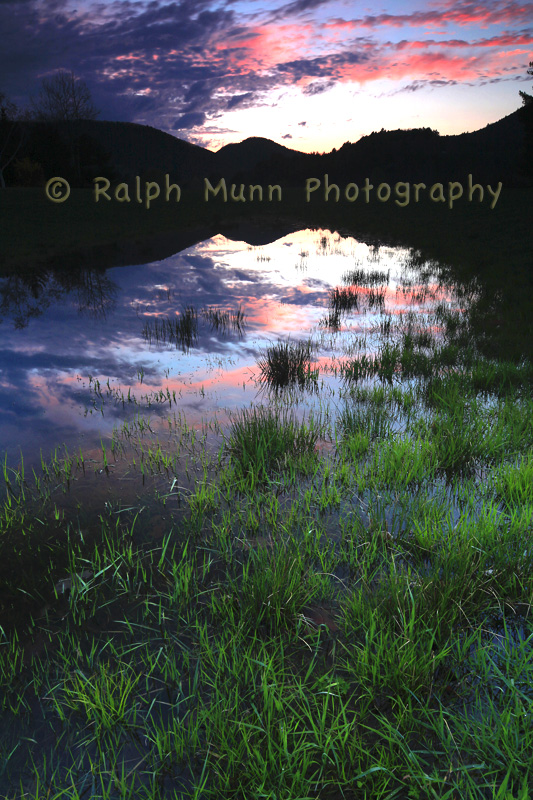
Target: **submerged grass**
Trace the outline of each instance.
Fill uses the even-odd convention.
[[[509,545],[517,533],[489,510],[474,521],[469,508],[454,525],[450,519],[435,531],[435,506],[418,507],[416,532],[393,537],[378,523],[345,516],[339,546],[325,546],[322,526],[293,505],[272,522],[268,542],[241,548],[237,518],[225,517],[226,534],[212,516],[201,547],[194,546],[186,524],[180,541],[170,530],[159,547],[133,547],[130,528],[114,528],[104,519],[102,543],[90,553],[72,538],[68,573],[74,578],[46,619],[56,638],[48,653],[29,657],[28,645],[14,637],[0,649],[3,717],[39,726],[34,709],[39,706],[64,746],[46,761],[33,752],[34,767],[10,785],[9,797],[71,796],[100,798],[181,796],[186,797],[338,797],[410,797],[414,796],[492,798],[503,784],[516,792],[529,787],[533,733],[529,717],[533,671],[531,622],[522,619],[523,635],[516,646],[487,642],[487,616],[498,612],[502,626],[511,629],[515,623],[506,598],[531,603],[522,554],[510,555]],[[17,750],[29,751],[28,741],[5,736],[2,753],[4,774],[11,774]],[[316,611],[333,603],[334,618]],[[94,624],[108,607],[107,623]],[[420,571],[422,552],[430,568]]]
[[[358,308],[359,302],[359,296],[356,288],[348,287],[336,287],[330,292],[329,304],[332,311],[337,313],[341,311],[350,311]]]
[[[343,282],[350,286],[360,286],[367,287],[388,285],[390,280],[390,271],[377,271],[369,272],[363,269],[354,269],[345,273],[342,277]]]

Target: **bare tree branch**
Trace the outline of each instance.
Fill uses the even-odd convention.
[[[75,76],[73,72],[60,71],[50,78],[44,78],[37,100],[31,100],[38,119],[45,121],[60,121],[90,119],[95,119],[100,113],[93,104],[90,91],[85,82]]]

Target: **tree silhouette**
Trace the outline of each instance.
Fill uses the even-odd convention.
[[[18,110],[16,105],[10,101],[4,93],[0,91],[0,122],[6,122],[15,119],[17,115]]]
[[[75,125],[79,120],[94,120],[100,113],[93,104],[91,93],[85,82],[70,72],[62,70],[51,77],[42,79],[41,88],[37,99],[31,99],[36,119],[47,124],[58,135],[65,139],[66,146],[70,167],[75,180],[80,184],[82,180],[82,176],[80,152],[80,137]]]
[[[522,165],[525,175],[533,182],[533,96],[525,92],[521,91],[519,93],[522,99],[521,119],[524,129],[524,153]],[[533,61],[531,61],[527,70],[528,75],[533,76]]]
[[[17,155],[25,140],[25,132],[20,123],[19,118],[19,113],[16,105],[9,100],[4,93],[0,92],[0,188],[5,188],[5,182],[4,171],[13,161]]]
[[[520,97],[521,95],[523,106],[527,106],[533,103],[533,96],[526,93],[527,92],[519,91]],[[533,61],[531,61],[527,70],[527,74],[533,76]]]
[[[93,104],[91,93],[85,82],[75,76],[73,72],[61,71],[50,78],[43,78],[38,98],[31,100],[37,119],[44,121],[67,121],[85,119],[95,119],[100,113]]]
[[[78,313],[104,319],[108,313],[113,311],[116,305],[117,286],[104,272],[91,267],[68,270],[50,269],[43,267],[34,267],[27,272],[22,271],[4,276],[0,286],[0,324],[5,320],[10,319],[15,329],[22,329],[28,326],[31,320],[40,316],[49,308],[52,303],[67,302],[77,296]]]

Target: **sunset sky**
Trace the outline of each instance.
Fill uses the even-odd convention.
[[[120,0],[93,2],[86,0],[0,0],[0,90],[23,109],[37,93],[41,79],[60,69],[72,70],[89,85],[101,119],[132,121],[150,125],[214,150],[250,136],[264,136],[299,151],[327,151],[379,129],[430,127],[446,135],[476,130],[514,111],[520,104],[519,89],[531,92],[532,80],[525,72],[533,56],[533,3],[502,0],[437,0],[433,2],[385,0],[374,5],[338,0],[299,0],[271,2],[260,0]]]

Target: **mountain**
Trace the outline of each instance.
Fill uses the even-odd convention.
[[[426,128],[374,132],[353,143],[347,142],[340,148],[322,156],[316,163],[329,177],[330,181],[361,183],[367,175],[373,182],[419,181],[429,184],[436,182],[461,181],[471,172],[475,181],[504,182],[508,185],[521,185],[524,155],[524,127],[522,123],[522,108],[476,132],[442,136],[436,131]]]
[[[120,174],[131,176],[139,175],[152,171],[170,172],[176,177],[181,176],[185,179],[208,172],[215,167],[215,154],[208,150],[180,139],[153,127],[132,123],[82,120],[74,123],[77,132],[95,139],[109,153],[111,162]]]
[[[322,178],[328,173],[329,181],[344,185],[350,182],[362,184],[367,176],[374,182],[420,181],[429,185],[435,182],[464,181],[469,173],[475,181],[496,184],[500,181],[508,186],[528,183],[524,175],[526,157],[525,148],[524,109],[520,108],[502,119],[475,132],[442,136],[436,131],[426,128],[373,132],[354,143],[346,142],[341,148],[322,155],[301,153],[260,137],[252,137],[240,143],[225,146],[215,154],[219,175],[236,182],[281,183],[285,185],[302,185],[308,177]]]
[[[159,180],[168,172],[172,181],[188,181],[201,175],[207,175],[216,169],[216,157],[215,153],[152,127],[134,123],[93,120],[78,120],[49,124],[34,122],[24,123],[27,137],[26,154],[34,161],[43,165],[45,179],[58,175],[69,178],[68,169],[73,173],[72,178],[76,181],[76,159],[81,161],[81,179],[86,183],[92,183],[93,177],[100,176],[130,182],[138,175],[148,179]]]
[[[372,182],[420,181],[429,184],[437,181],[462,180],[471,172],[475,181],[504,182],[508,185],[521,185],[527,182],[524,176],[525,151],[524,108],[520,109],[476,132],[445,136],[426,128],[374,132],[353,143],[347,142],[338,149],[322,155],[301,153],[262,137],[251,137],[213,152],[148,126],[125,122],[91,121],[64,122],[49,126],[36,122],[24,123],[28,134],[24,152],[35,165],[43,167],[40,180],[59,175],[90,186],[94,177],[102,175],[113,181],[124,180],[131,182],[136,175],[152,180],[162,180],[167,172],[171,181],[199,185],[205,176],[213,182],[225,178],[227,183],[277,183],[300,185],[308,177],[322,178],[327,172],[330,182],[362,184],[367,175]]]
[[[253,169],[263,162],[301,157],[306,155],[262,137],[250,137],[241,142],[225,145],[216,152],[217,166],[218,170],[234,170],[237,164],[240,171]]]

